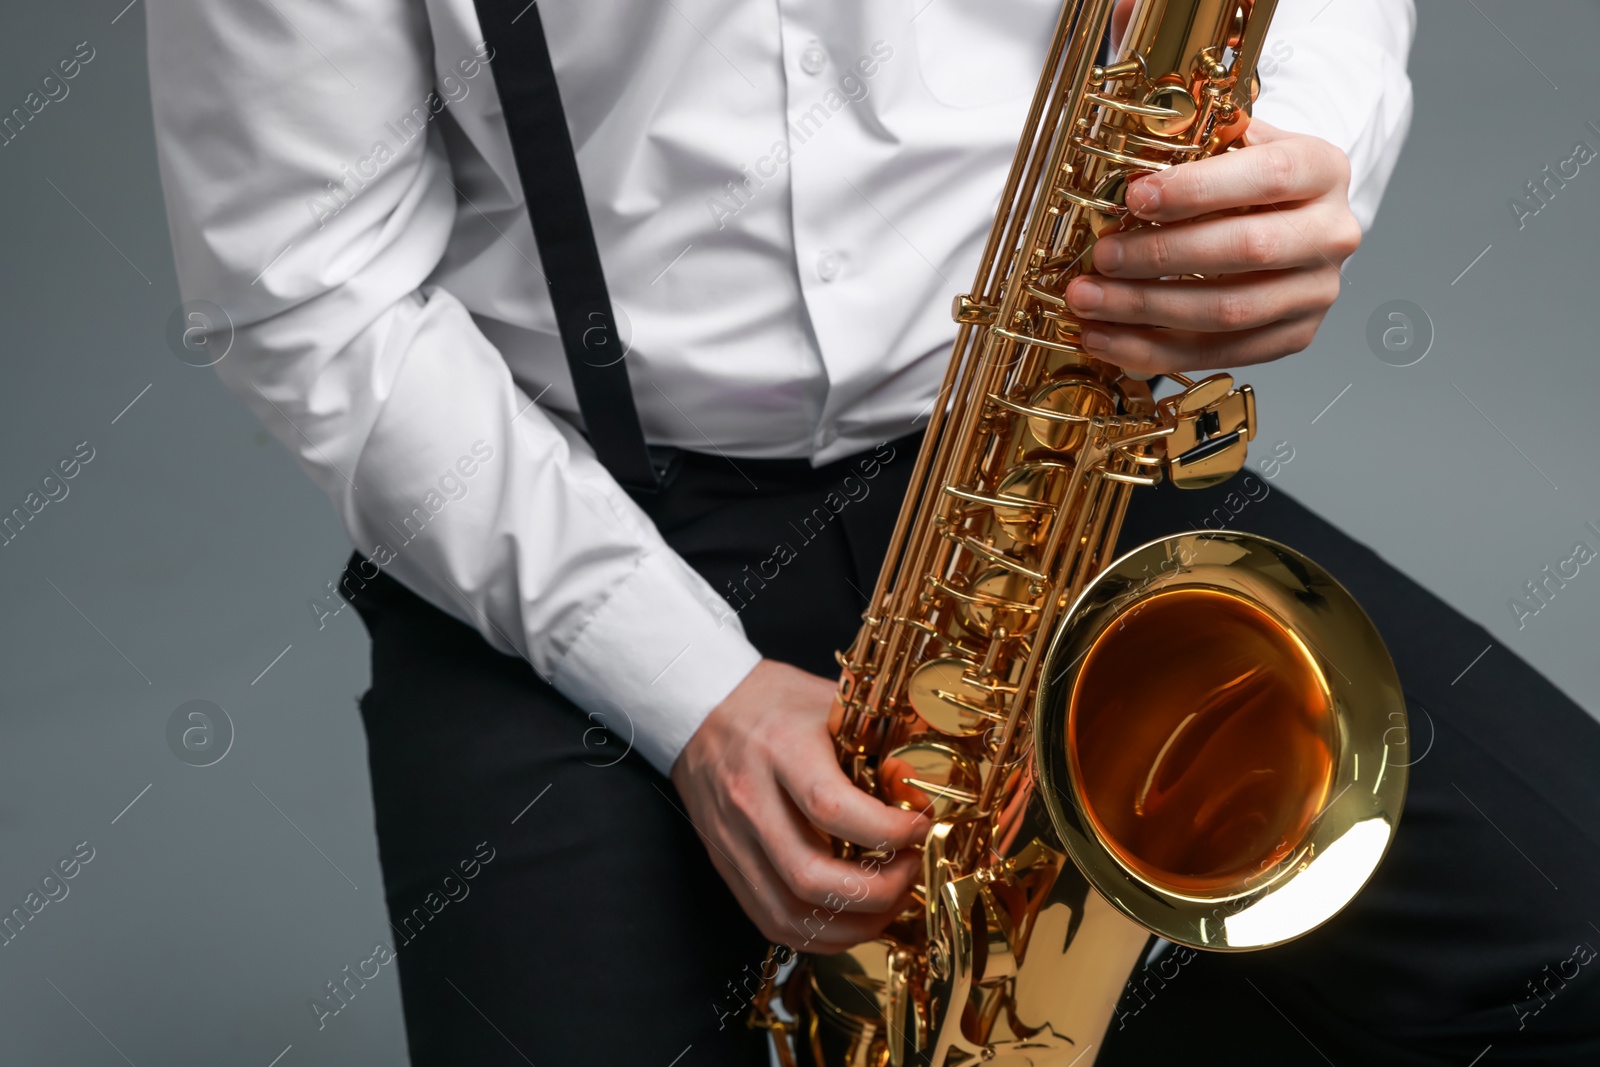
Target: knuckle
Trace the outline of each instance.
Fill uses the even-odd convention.
[[[727,800],[732,809],[748,818],[755,815],[759,807],[755,785],[751,778],[738,773],[729,779],[725,788]]]
[[[1273,143],[1265,146],[1259,161],[1259,165],[1264,195],[1269,199],[1275,201],[1287,198],[1295,188],[1298,166],[1294,154],[1281,143]]]
[[[1316,334],[1316,322],[1298,322],[1273,339],[1271,349],[1262,354],[1263,359],[1275,359],[1301,352],[1308,348]]]
[[[842,810],[842,805],[835,792],[826,781],[818,779],[809,783],[804,790],[803,805],[808,816],[815,823],[825,826],[834,824]]]
[[[1338,272],[1332,269],[1328,269],[1320,272],[1319,283],[1321,287],[1319,294],[1319,308],[1325,310],[1333,305],[1341,293],[1342,285],[1341,278]]]
[[[1355,252],[1361,243],[1363,235],[1359,223],[1351,212],[1343,210],[1332,228],[1329,242],[1332,251],[1341,259],[1347,258]]]
[[[831,892],[830,880],[817,861],[813,860],[801,864],[791,873],[791,888],[797,897],[811,903],[821,903]]]
[[[803,910],[803,906],[779,899],[763,899],[759,906],[760,914],[755,924],[766,933],[770,940],[794,944],[807,933],[801,921],[809,915],[809,910]]]
[[[1255,324],[1257,317],[1256,301],[1244,292],[1232,287],[1222,291],[1215,298],[1213,309],[1213,318],[1216,324],[1229,331],[1242,329]]]
[[[1151,292],[1146,285],[1134,284],[1121,287],[1122,293],[1119,301],[1126,316],[1137,321],[1143,321],[1148,318],[1152,301]]]
[[[1315,338],[1317,331],[1317,322],[1309,321],[1296,326],[1290,333],[1289,338],[1290,345],[1289,354],[1300,352],[1309,347]]]
[[[1238,255],[1241,262],[1248,267],[1264,268],[1275,264],[1280,254],[1281,242],[1279,235],[1271,225],[1264,220],[1259,218],[1246,220],[1240,227]]]
[[[1150,233],[1149,239],[1145,242],[1148,261],[1155,274],[1163,276],[1175,272],[1171,270],[1174,253],[1171,235],[1159,230]]]

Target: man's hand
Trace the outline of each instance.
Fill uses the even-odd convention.
[[[924,817],[885,805],[854,786],[839,767],[826,725],[836,683],[774,661],[763,660],[699,727],[672,768],[672,778],[714,864],[750,918],[769,940],[809,952],[835,953],[875,937],[909,901],[909,890],[920,872],[920,854],[906,847],[921,843],[929,824]],[[865,847],[896,850],[890,863],[835,859],[819,830]]]
[[[1095,356],[1133,371],[1155,373],[1245,365],[1273,360],[1306,348],[1341,288],[1340,266],[1358,247],[1362,232],[1348,205],[1349,162],[1338,148],[1313,136],[1286,133],[1256,119],[1249,127],[1246,147],[1142,177],[1131,183],[1125,201],[1135,218],[1162,224],[1107,236],[1096,243],[1092,264],[1099,275],[1076,278],[1066,290],[1070,308],[1085,324],[1083,343]],[[1186,273],[1204,275],[1205,281],[1158,281]]]

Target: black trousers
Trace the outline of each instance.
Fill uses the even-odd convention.
[[[1188,494],[1164,488],[1136,492],[1123,537],[1125,547],[1207,522],[1259,532],[1309,552],[1351,589],[1377,623],[1397,661],[1414,717],[1411,792],[1395,847],[1355,904],[1317,932],[1273,951],[1227,956],[1170,951],[1131,979],[1098,1062],[1104,1067],[1163,1062],[1302,1064],[1600,1063],[1600,725],[1486,633],[1257,475],[1248,483]],[[612,734],[541,682],[525,662],[495,653],[477,634],[382,575],[352,598],[372,637],[372,689],[362,698],[380,849],[413,1066],[488,1065],[692,1067],[765,1065],[764,1040],[741,1024],[765,946],[712,869],[671,785],[626,747],[624,723]],[[669,490],[644,504],[669,542],[721,592],[733,589],[746,632],[765,654],[831,676],[833,652],[853,636],[907,482],[917,442],[905,440],[816,471],[803,463],[689,457]],[[780,543],[794,551],[775,579],[749,579]],[[801,525],[820,508],[834,519]]]

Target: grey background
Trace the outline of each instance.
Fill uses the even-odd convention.
[[[397,978],[391,965],[320,1031],[306,1001],[388,938],[356,699],[367,683],[366,636],[352,610],[318,624],[306,601],[323,593],[349,550],[326,502],[211,374],[179,363],[165,345],[166,320],[178,303],[151,140],[141,8],[112,3],[12,5],[0,43],[0,111],[7,112],[80,40],[98,54],[0,157],[0,345],[0,505],[8,512],[81,440],[96,456],[0,557],[0,912],[17,906],[55,862],[86,839],[96,856],[0,955],[0,1063],[284,1065],[403,1064]],[[1247,375],[1261,393],[1260,457],[1285,440],[1295,453],[1273,484],[1295,493],[1489,629],[1497,649],[1523,655],[1590,710],[1600,709],[1600,566],[1588,567],[1520,630],[1507,602],[1600,524],[1594,254],[1600,234],[1600,159],[1588,165],[1520,233],[1506,201],[1581,139],[1600,149],[1600,66],[1592,61],[1600,10],[1580,0],[1425,0],[1411,68],[1418,102],[1413,131],[1375,232],[1347,269],[1347,288],[1311,351]],[[167,749],[167,718],[192,698],[222,704],[238,732],[232,751],[214,767],[188,767]],[[1419,364],[1399,369],[1376,359],[1366,340],[1368,317],[1396,298],[1421,306],[1434,325],[1433,347]],[[1460,648],[1463,670],[1484,650]]]

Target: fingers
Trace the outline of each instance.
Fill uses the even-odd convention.
[[[907,905],[921,871],[921,855],[908,846],[919,842],[926,828],[915,815],[888,806],[857,790],[840,768],[825,722],[833,702],[834,683],[785,665],[763,660],[703,722],[673,765],[672,778],[711,859],[749,917],[772,940],[814,952],[837,952],[874,937]],[[888,854],[842,859],[834,855],[830,834]]]
[[[839,767],[831,744],[821,735],[817,735],[818,745],[806,747],[775,767],[779,781],[802,813],[814,826],[828,834],[864,847],[903,847],[921,843],[929,824],[925,817],[887,805],[855,786]]]
[[[1312,200],[1349,184],[1349,161],[1341,150],[1315,137],[1270,135],[1250,145],[1139,178],[1129,185],[1125,203],[1138,218],[1160,222],[1176,221],[1243,206],[1281,204]]]
[[[910,891],[921,872],[920,854],[908,849],[895,850],[891,858],[863,857],[846,861],[835,856],[775,787],[755,811],[722,811],[712,831],[724,844],[713,850],[713,860],[726,860],[719,868],[750,916],[770,939],[809,951],[838,951],[876,936],[907,904]]]
[[[749,917],[768,939],[810,952],[836,952],[877,936],[909,902],[911,889],[920,876],[921,858],[914,850],[902,849],[888,857],[864,856],[848,861],[833,856],[824,839],[809,826],[771,777],[735,779],[740,784],[720,795],[706,789],[703,779],[688,780],[683,799],[694,814],[691,820],[712,862]]]
[[[1095,356],[1129,370],[1149,374],[1197,371],[1262,363],[1303,350],[1311,343],[1322,314],[1313,314],[1233,333],[1216,333],[1095,323],[1082,334],[1085,347]]]
[[[1342,279],[1333,267],[1294,270],[1193,281],[1112,280],[1087,277],[1076,278],[1067,289],[1069,307],[1082,319],[1216,333],[1248,330],[1286,319],[1326,311],[1338,296]]]
[[[1066,293],[1070,309],[1084,322],[1084,344],[1095,355],[1144,374],[1242,365],[1275,359],[1306,348],[1340,288],[1339,266],[1360,244],[1361,230],[1343,194],[1349,179],[1348,161],[1339,149],[1317,138],[1288,134],[1259,122],[1251,126],[1251,145],[1134,180],[1127,193],[1127,206],[1139,219],[1170,224],[1108,235],[1096,244],[1093,264],[1098,274],[1073,280]],[[1204,274],[1205,280],[1177,282],[1157,279]],[[1268,210],[1239,211],[1268,204]]]
[[[1100,274],[1114,278],[1159,278],[1187,274],[1209,275],[1339,264],[1353,254],[1361,240],[1361,227],[1347,206],[1327,203],[1297,209],[1264,211],[1193,221],[1179,226],[1147,227],[1106,236],[1095,243],[1093,265]]]
[[[784,882],[753,843],[746,841],[746,847],[752,849],[735,863],[724,848],[711,849],[711,861],[733,893],[741,908],[768,940],[802,951],[825,953],[839,952],[878,936],[896,914],[896,909],[879,913],[853,913],[842,908],[837,900],[816,904],[803,901],[789,892]],[[900,903],[910,903],[907,895]]]
[[[861,913],[883,913],[891,910],[918,876],[920,860],[916,853],[906,848],[894,849],[891,861],[839,859],[791,806],[780,801],[750,828],[791,895],[808,905],[820,905]]]
[[[1111,31],[1114,51],[1119,49],[1134,7],[1134,0],[1117,0],[1113,9]]]

